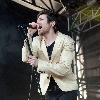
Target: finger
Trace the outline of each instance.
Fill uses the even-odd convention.
[[[31,65],[35,65],[35,63],[31,62],[28,63]]]
[[[29,55],[28,57],[29,59],[36,58],[35,56]]]
[[[28,60],[29,63],[34,63],[36,61],[34,60]]]
[[[35,61],[37,59],[35,58],[29,58],[28,61]]]
[[[37,25],[37,23],[35,22],[31,22],[33,23],[29,23],[30,26],[31,24],[34,29]]]
[[[35,62],[31,62],[28,64],[32,65],[35,65]]]
[[[30,63],[28,64],[33,66],[35,64],[32,63]]]

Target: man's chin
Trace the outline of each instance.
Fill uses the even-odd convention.
[[[39,32],[38,31],[38,35],[43,36],[43,33]]]

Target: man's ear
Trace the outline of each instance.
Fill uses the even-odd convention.
[[[52,21],[51,24],[52,27],[54,27],[56,23],[55,21]]]

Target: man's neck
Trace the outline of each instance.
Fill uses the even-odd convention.
[[[51,32],[45,34],[44,37],[45,42],[47,46],[51,45],[56,39],[56,38],[58,34],[53,31],[49,31]]]

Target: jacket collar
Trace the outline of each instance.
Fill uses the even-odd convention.
[[[62,44],[63,41],[62,41],[61,37],[62,33],[58,32],[58,36],[56,38],[55,42],[52,53],[51,57],[51,61],[52,61],[55,55]],[[46,47],[44,38],[42,38],[41,44],[41,48],[45,56],[48,60],[49,61],[48,53],[47,52],[47,48]]]

